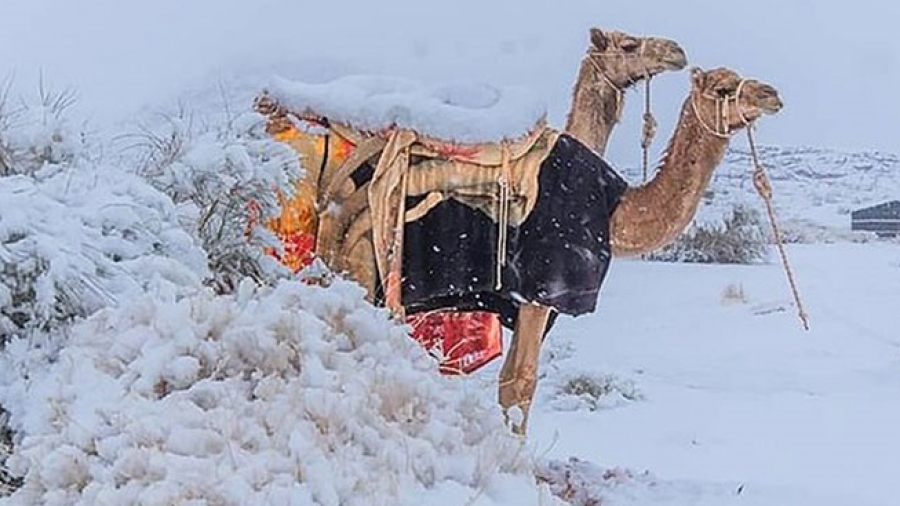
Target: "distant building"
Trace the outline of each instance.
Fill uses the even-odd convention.
[[[866,231],[875,232],[880,237],[895,237],[900,234],[900,200],[894,200],[870,207],[860,209],[851,213],[851,231]]]

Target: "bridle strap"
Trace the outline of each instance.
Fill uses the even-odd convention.
[[[599,57],[612,56],[625,59],[630,58],[638,58],[643,68],[644,78],[648,80],[652,77],[646,65],[644,60],[646,45],[646,41],[642,41],[640,45],[640,51],[636,53],[626,53],[618,51],[605,51],[589,50],[584,57],[593,67],[600,78],[616,92],[616,106],[617,110],[616,117],[617,122],[623,111],[623,99],[625,91],[627,87],[620,86],[613,81],[602,67],[594,58],[595,56]]]
[[[734,132],[728,124],[730,109],[733,105],[742,123],[741,127],[746,127],[752,123],[746,116],[740,102],[740,98],[747,79],[742,79],[739,84],[734,94],[723,97],[712,96],[703,94],[701,97],[711,100],[715,103],[716,117],[712,126],[704,120],[697,105],[697,101],[698,95],[692,93],[691,103],[691,107],[694,114],[700,124],[707,132],[716,137],[725,139],[729,139]]]
[[[590,52],[583,58],[591,64],[598,75],[605,83],[613,89],[616,95],[616,122],[619,119],[623,111],[623,103],[624,89],[615,84],[592,56],[597,54],[601,55],[613,53],[604,53]]]

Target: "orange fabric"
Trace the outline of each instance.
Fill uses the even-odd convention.
[[[410,316],[407,320],[413,328],[412,337],[417,341],[433,356],[439,361],[440,373],[447,375],[460,375],[469,374],[481,368],[502,354],[502,330],[498,315],[489,312],[477,311],[464,312],[460,311],[444,310]]]
[[[317,190],[311,176],[307,175],[296,183],[294,193],[289,197],[279,192],[278,198],[282,211],[280,215],[268,221],[267,227],[275,233],[282,243],[283,255],[276,248],[268,248],[266,252],[294,271],[298,271],[310,264],[315,256],[315,246],[318,227],[318,216],[316,208]],[[292,125],[272,135],[276,140],[289,144],[304,156],[308,164],[320,165],[325,153],[326,136],[302,131]],[[328,155],[330,164],[339,164],[348,157],[354,148],[353,144],[342,137],[332,135]]]

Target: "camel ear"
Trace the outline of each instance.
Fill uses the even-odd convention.
[[[609,43],[608,37],[598,28],[590,28],[590,36],[591,42],[595,47],[596,49],[601,51],[606,50]]]
[[[705,82],[706,78],[706,72],[698,67],[691,67],[691,80],[693,87],[698,88],[702,88]]]

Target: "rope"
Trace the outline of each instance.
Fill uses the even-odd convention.
[[[746,80],[741,80],[734,95],[723,98],[704,96],[715,101],[717,114],[716,127],[721,125],[722,129],[710,127],[702,117],[699,112],[696,101],[696,95],[692,96],[691,103],[692,110],[699,123],[710,134],[720,138],[729,139],[732,132],[728,123],[729,107],[734,101],[734,108],[747,130],[753,166],[753,183],[757,191],[764,201],[777,248],[798,310],[798,315],[805,330],[809,330],[808,315],[803,306],[799,292],[778,227],[772,200],[773,194],[772,187],[764,168],[760,162],[753,134],[755,124],[747,118],[740,104],[740,97]]]
[[[509,220],[511,175],[510,170],[510,152],[505,140],[502,144],[501,164],[502,166],[498,184],[499,185],[498,236],[495,284],[495,289],[499,290],[502,286],[502,269],[506,264],[508,226]]]
[[[798,288],[789,263],[780,232],[777,225],[772,198],[773,194],[772,187],[764,168],[760,162],[753,135],[754,124],[750,123],[747,127],[748,139],[754,168],[753,173],[753,183],[758,193],[764,200],[775,240],[792,292],[798,311],[798,316],[805,330],[809,330],[808,315],[803,307]]]
[[[738,85],[734,94],[723,97],[717,97],[704,94],[702,96],[714,102],[716,107],[715,128],[711,127],[702,117],[697,106],[697,95],[691,95],[691,108],[696,118],[703,128],[710,134],[723,139],[730,139],[733,132],[729,124],[730,108],[732,101],[735,110],[743,125],[749,129],[752,127],[752,122],[746,116],[743,109],[740,104],[740,97],[747,79],[742,79]]]
[[[658,124],[651,110],[651,81],[652,77],[648,74],[646,79],[645,88],[645,108],[643,116],[643,123],[641,144],[642,152],[642,163],[643,181],[647,182],[649,159],[649,149],[656,134]]]
[[[730,139],[732,133],[728,131],[720,131],[708,125],[706,121],[702,117],[697,106],[696,95],[692,95],[691,100],[691,108],[694,115],[700,124],[707,132],[716,137],[724,139]],[[721,111],[721,107],[722,99],[707,97],[715,101],[716,105],[716,110],[717,112]],[[717,117],[716,121],[717,125],[720,121]],[[717,114],[717,116],[721,116],[721,114]]]

